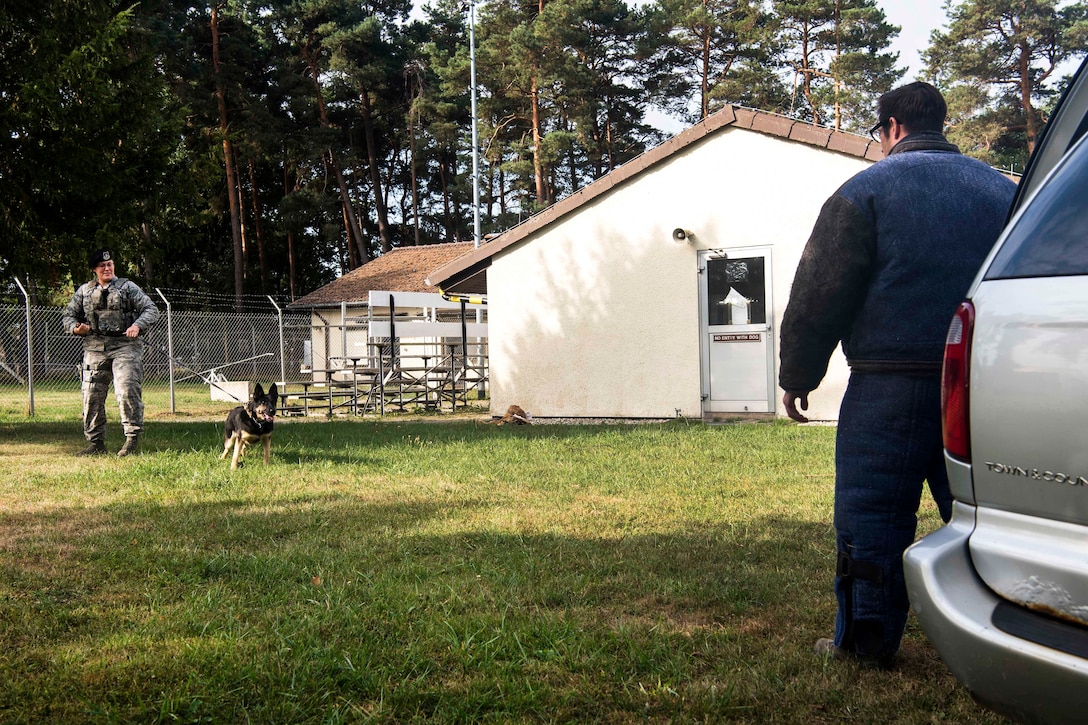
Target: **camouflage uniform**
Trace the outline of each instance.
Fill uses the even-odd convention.
[[[66,308],[63,318],[64,331],[71,333],[78,323],[87,323],[92,331],[83,337],[84,355],[82,375],[83,410],[83,426],[86,439],[93,445],[104,446],[106,419],[105,400],[112,380],[119,406],[122,425],[127,439],[138,439],[143,431],[142,379],[144,374],[143,356],[147,333],[159,317],[159,311],[152,301],[134,282],[115,276],[104,289],[95,279],[78,288]],[[124,333],[133,323],[139,327],[141,335],[131,340]]]

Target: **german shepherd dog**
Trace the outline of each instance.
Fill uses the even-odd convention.
[[[278,396],[277,384],[273,383],[266,395],[260,383],[255,386],[252,398],[246,405],[234,408],[227,416],[224,427],[225,441],[220,460],[225,459],[233,446],[231,470],[244,466],[243,457],[245,450],[249,445],[259,441],[263,444],[265,465],[269,465],[271,441]]]

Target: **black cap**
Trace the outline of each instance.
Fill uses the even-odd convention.
[[[100,249],[92,253],[89,258],[89,265],[91,269],[93,269],[103,262],[112,260],[113,258],[111,252],[105,249]]]

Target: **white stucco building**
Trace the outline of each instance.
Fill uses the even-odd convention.
[[[865,138],[747,109],[728,107],[482,246],[432,271],[426,281],[447,293],[486,294],[489,306],[491,411],[498,415],[514,403],[538,417],[695,418],[741,413],[784,414],[777,385],[778,331],[798,260],[823,202],[847,179],[881,157],[880,145]],[[837,352],[822,386],[810,396],[809,416],[817,420],[835,420],[848,373],[841,352]]]

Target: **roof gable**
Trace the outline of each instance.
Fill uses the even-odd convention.
[[[770,113],[734,106],[727,106],[659,145],[626,163],[475,249],[434,269],[427,276],[427,282],[442,290],[486,295],[486,272],[494,255],[572,212],[588,202],[607,193],[683,150],[728,127],[738,127],[843,154],[876,161],[884,157],[879,143],[855,134],[838,131]]]
[[[424,281],[428,272],[451,261],[473,249],[473,242],[437,244],[393,248],[371,261],[347,273],[330,283],[300,298],[288,306],[292,309],[337,306],[345,302],[349,304],[367,304],[369,291],[416,292],[438,293],[438,289]]]

